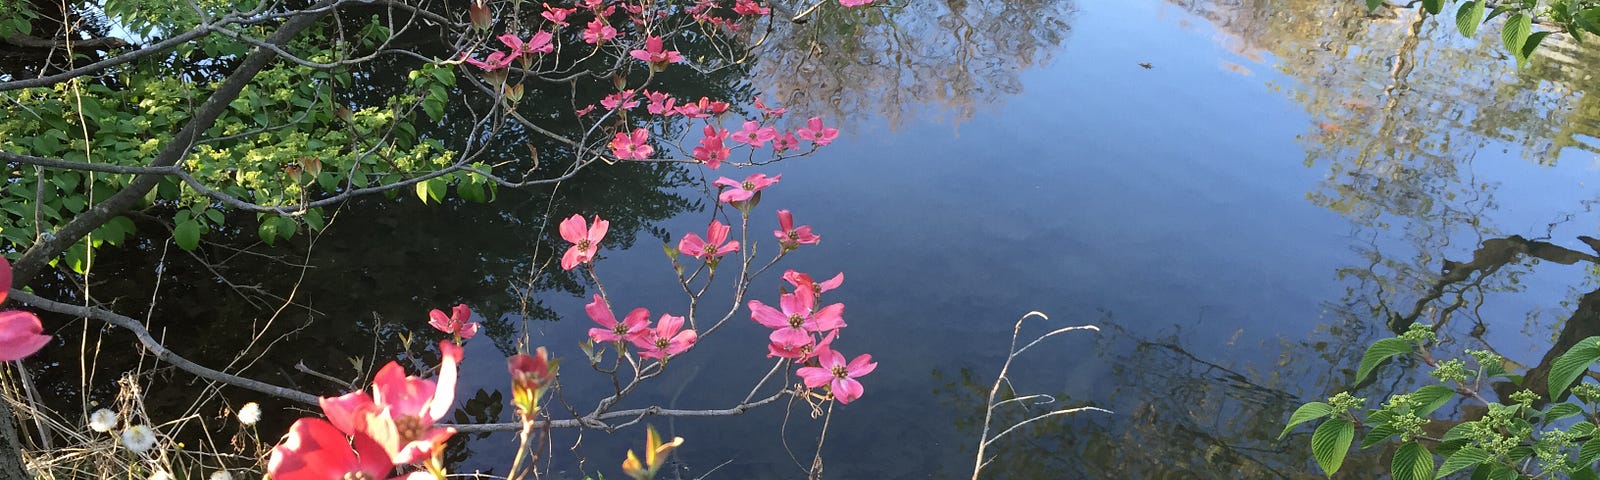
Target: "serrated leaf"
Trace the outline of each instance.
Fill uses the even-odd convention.
[[[1531,28],[1532,18],[1524,13],[1517,13],[1508,19],[1501,32],[1501,38],[1506,49],[1519,59],[1524,58],[1521,54],[1523,46],[1532,32]]]
[[[1578,457],[1578,462],[1582,465],[1587,466],[1591,464],[1598,458],[1600,458],[1600,439],[1591,439],[1582,444]]]
[[[1429,385],[1419,388],[1416,392],[1411,395],[1411,399],[1420,405],[1416,410],[1417,416],[1426,416],[1446,404],[1453,399],[1456,393],[1453,389],[1438,385]]]
[[[1484,21],[1485,7],[1485,2],[1482,0],[1473,0],[1462,4],[1458,9],[1456,19],[1456,23],[1459,31],[1466,37],[1474,37],[1478,27]]]
[[[1383,361],[1393,356],[1413,352],[1413,347],[1408,341],[1398,338],[1386,338],[1375,342],[1364,354],[1356,375],[1355,383],[1360,383]]]
[[[1585,467],[1577,468],[1570,475],[1569,480],[1600,480],[1600,474],[1589,468]]]
[[[1531,58],[1532,54],[1542,42],[1546,38],[1553,32],[1547,31],[1542,31],[1531,34],[1526,40],[1521,51],[1520,58],[1524,60]]]
[[[1594,435],[1596,432],[1596,425],[1587,421],[1583,421],[1573,425],[1567,429],[1567,433],[1575,437],[1582,437]]]
[[[175,243],[182,249],[186,251],[192,251],[197,248],[201,230],[200,225],[192,219],[181,221],[175,225],[173,236]]]
[[[1399,434],[1399,430],[1391,425],[1383,424],[1370,428],[1363,438],[1361,448],[1365,449],[1381,443]]]
[[[1354,439],[1354,426],[1350,421],[1340,418],[1333,418],[1323,423],[1315,430],[1311,439],[1311,447],[1314,458],[1322,470],[1330,477],[1339,470]]]
[[[1294,412],[1293,412],[1279,438],[1286,436],[1294,427],[1305,422],[1329,416],[1335,411],[1333,407],[1323,402],[1310,402],[1300,407]],[[676,250],[669,244],[664,244],[664,249],[669,257],[675,259],[677,255]]]
[[[1442,464],[1433,478],[1438,479],[1466,468],[1481,464],[1489,460],[1491,456],[1488,452],[1480,448],[1472,446],[1466,446],[1459,449],[1448,457]]]
[[[1571,348],[1553,361],[1549,372],[1548,383],[1549,398],[1557,398],[1585,372],[1591,364],[1600,359],[1600,336],[1592,336],[1579,341]]]
[[[1423,0],[1423,8],[1430,14],[1439,14],[1443,7],[1443,0]]]
[[[1570,403],[1559,403],[1549,407],[1544,414],[1546,422],[1567,418],[1583,413],[1582,407],[1576,404]]]
[[[1422,445],[1414,441],[1403,444],[1396,450],[1391,465],[1391,476],[1393,480],[1434,480],[1434,461],[1433,454]]]
[[[1516,480],[1520,478],[1520,474],[1515,470],[1506,466],[1498,464],[1493,464],[1487,478],[1490,480]]]

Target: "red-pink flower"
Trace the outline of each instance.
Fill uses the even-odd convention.
[[[831,342],[837,337],[837,330],[828,333],[821,341],[814,344],[808,343],[798,346],[786,346],[773,343],[768,344],[769,352],[768,357],[786,358],[799,362],[803,362],[818,355],[822,352],[830,349]]]
[[[563,270],[570,270],[579,264],[592,261],[598,250],[598,243],[604,238],[609,226],[609,222],[596,216],[592,228],[587,224],[581,215],[575,214],[562,222],[559,227],[560,235],[567,241],[574,244],[563,254],[562,265]]]
[[[769,186],[778,182],[781,178],[781,174],[768,177],[763,174],[757,173],[749,176],[742,182],[735,181],[726,177],[719,177],[713,184],[722,187],[730,188],[719,195],[719,201],[726,202],[732,202],[749,200],[758,192]]]
[[[744,122],[740,131],[732,132],[731,139],[737,142],[748,144],[755,147],[759,147],[764,146],[766,142],[770,141],[776,138],[777,134],[775,129],[771,127],[761,127],[759,122],[753,121]]]
[[[541,31],[534,34],[527,42],[523,42],[520,38],[515,35],[508,33],[497,37],[500,41],[513,51],[512,57],[523,54],[540,53],[548,53],[553,52],[552,36],[549,32]]]
[[[638,336],[632,339],[632,343],[640,349],[639,354],[640,358],[651,358],[663,360],[670,356],[677,355],[689,349],[697,341],[697,333],[691,329],[682,329],[685,319],[684,317],[663,314],[654,328],[647,328]]]
[[[765,15],[770,13],[770,9],[753,0],[737,0],[733,9],[736,14],[743,15]]]
[[[809,225],[803,225],[797,228],[793,226],[792,213],[787,209],[777,211],[781,229],[773,232],[784,249],[793,249],[802,244],[815,244],[820,241],[820,237],[814,234]]]
[[[807,126],[797,129],[796,133],[799,138],[810,141],[819,146],[826,146],[839,136],[838,130],[834,128],[824,126],[820,117],[811,117],[807,122]]]
[[[388,455],[379,445],[366,435],[358,434],[351,439],[327,421],[316,418],[301,418],[293,424],[281,443],[274,447],[268,463],[268,477],[277,480],[380,479],[387,478],[393,467]]]
[[[629,52],[633,57],[651,64],[652,68],[658,71],[664,69],[666,65],[682,61],[682,56],[679,52],[665,49],[663,39],[657,36],[651,36],[646,39],[645,49],[635,49]]]
[[[785,132],[776,136],[773,140],[773,147],[776,152],[780,153],[794,149],[798,146],[798,140],[794,134]]]
[[[843,304],[832,304],[813,311],[816,303],[815,293],[807,289],[797,289],[794,293],[780,295],[780,303],[781,311],[768,306],[757,300],[751,300],[748,304],[751,311],[751,318],[762,325],[775,330],[768,336],[771,342],[785,348],[800,347],[812,343],[812,333],[821,333],[839,329],[846,326],[842,318],[844,308]]]
[[[654,153],[653,147],[648,144],[649,132],[643,128],[636,128],[631,134],[624,132],[617,132],[609,145],[616,157],[624,159],[644,160]]]
[[[566,21],[566,17],[577,10],[573,8],[550,7],[547,2],[543,4],[545,10],[541,14],[542,17],[561,27],[565,27],[569,25]]]
[[[468,306],[464,304],[457,304],[449,315],[438,309],[430,310],[430,326],[442,332],[456,336],[463,340],[472,338],[478,331],[479,323],[470,321],[471,317],[471,312]]]
[[[596,109],[597,105],[595,104],[590,104],[574,112],[580,117],[585,116],[591,113]]]
[[[593,301],[585,306],[586,313],[592,320],[605,328],[590,328],[589,337],[596,343],[619,341],[633,341],[640,337],[647,328],[649,322],[647,309],[637,308],[629,312],[621,322],[617,320],[609,306],[601,296],[597,294],[593,296]]]
[[[600,17],[588,22],[582,35],[584,42],[591,44],[598,44],[604,41],[614,39],[618,33],[616,29],[605,23]]]
[[[677,107],[678,112],[683,115],[690,118],[707,118],[711,116],[723,113],[730,107],[728,103],[721,101],[713,101],[706,97],[702,97],[696,102],[685,103]]]
[[[830,349],[818,353],[819,367],[802,367],[795,372],[801,377],[808,388],[817,388],[827,385],[840,404],[847,404],[863,395],[864,388],[856,378],[870,374],[876,367],[878,363],[872,362],[870,354],[862,354],[846,364],[844,355]]]
[[[455,433],[455,429],[434,425],[452,410],[458,366],[462,355],[461,347],[447,340],[438,345],[443,358],[437,382],[405,374],[403,367],[391,360],[374,377],[371,396],[361,390],[336,397],[322,397],[320,403],[331,424],[347,434],[368,437],[385,451],[392,465],[412,464],[427,458]]]
[[[731,227],[718,221],[714,220],[708,226],[706,237],[703,239],[695,233],[687,233],[681,240],[678,246],[679,252],[693,257],[705,259],[715,259],[739,250],[740,244],[736,241],[726,241]]]
[[[859,7],[868,5],[872,4],[874,0],[839,0],[840,5],[846,7]]]
[[[647,110],[650,114],[657,115],[670,116],[676,113],[676,100],[669,95],[663,92],[656,92],[644,89],[643,93],[648,100]]]
[[[51,340],[52,336],[44,335],[42,325],[37,316],[29,312],[14,310],[0,311],[0,361],[16,361],[36,353]],[[12,285],[12,270],[8,261],[0,256],[0,303],[4,302]]]
[[[501,70],[507,68],[517,55],[516,53],[508,54],[504,52],[496,51],[491,53],[487,56],[486,61],[481,61],[471,58],[465,53],[463,53],[463,61],[486,71],[492,71]]]
[[[703,128],[704,136],[698,146],[694,147],[692,152],[695,159],[705,162],[709,167],[714,170],[720,167],[721,162],[729,157],[731,150],[725,145],[724,140],[729,134],[727,130],[708,125]]]
[[[787,108],[769,108],[760,97],[754,97],[754,106],[765,114],[774,117],[780,117],[787,112]]]
[[[604,5],[605,0],[578,0],[577,5],[584,8],[593,10],[598,8]]]
[[[601,100],[600,104],[609,110],[623,109],[628,110],[637,107],[639,103],[635,96],[635,92],[631,89],[627,89],[607,95]]]
[[[820,283],[814,281],[810,275],[792,270],[787,270],[781,277],[797,289],[811,290],[817,295],[839,287],[845,279],[842,272],[830,279]]]

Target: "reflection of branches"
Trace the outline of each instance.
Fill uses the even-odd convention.
[[[1008,375],[1012,363],[1020,354],[1041,341],[1057,334],[1080,330],[1100,331],[1098,327],[1091,325],[1062,327],[1040,335],[1020,349],[1017,346],[1021,328],[1026,319],[1035,316],[1048,321],[1048,316],[1036,311],[1032,311],[1019,318],[1015,325],[1010,349],[1001,370],[989,392],[972,476],[972,480],[977,480],[982,470],[993,458],[986,459],[985,451],[989,445],[1017,429],[1034,422],[1055,416],[1066,415],[1086,411],[1111,412],[1107,410],[1094,407],[1079,407],[1055,409],[1018,422],[992,436],[990,434],[991,424],[995,410],[1004,405],[1013,402],[1026,405],[1044,405],[1056,402],[1055,398],[1046,394],[1033,394],[1010,398],[996,402],[1002,384],[1007,385],[1009,391],[1013,392]]]

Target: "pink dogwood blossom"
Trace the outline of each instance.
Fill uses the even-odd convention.
[[[786,108],[769,108],[760,97],[755,97],[753,102],[755,107],[760,110],[766,115],[774,117],[780,117],[787,112]]]
[[[653,115],[657,115],[670,116],[676,114],[676,100],[669,95],[663,92],[656,92],[644,89],[643,94],[649,102],[647,106],[647,111]]]
[[[365,435],[380,446],[394,465],[415,463],[430,457],[456,430],[434,425],[452,410],[459,362],[462,357],[461,347],[446,339],[439,344],[442,360],[437,381],[407,375],[397,362],[388,362],[374,377],[371,396],[361,390],[336,397],[322,397],[320,403],[332,426],[350,435]]]
[[[708,97],[702,97],[696,102],[690,102],[682,104],[678,107],[678,112],[683,115],[689,118],[705,118],[725,112],[730,106],[727,102],[710,100]]]
[[[799,227],[794,227],[792,214],[789,210],[784,209],[776,211],[780,224],[780,229],[773,232],[783,248],[788,249],[794,249],[803,244],[815,244],[820,241],[820,237],[812,232],[811,226],[803,225]]]
[[[617,36],[618,32],[615,28],[607,24],[601,18],[597,18],[587,23],[586,28],[582,34],[583,39],[586,43],[593,44],[598,44],[605,41],[613,39]]]
[[[771,141],[776,138],[777,134],[775,129],[771,127],[762,127],[759,122],[753,121],[747,121],[743,123],[741,130],[732,132],[731,137],[732,141],[748,144],[754,147],[760,147],[764,146],[766,142]]]
[[[477,333],[479,326],[478,322],[470,322],[471,312],[468,306],[464,304],[457,304],[449,315],[438,309],[430,310],[430,325],[437,330],[458,337],[463,340],[470,339]]]
[[[796,133],[799,138],[810,141],[819,146],[826,146],[839,136],[838,130],[834,128],[824,126],[820,117],[811,117],[807,122],[807,126],[797,129]]]
[[[381,446],[364,434],[357,434],[351,439],[326,420],[308,417],[299,419],[293,424],[281,443],[272,449],[268,465],[268,476],[276,480],[318,480],[352,478],[382,479],[387,477],[393,467],[388,456]]]
[[[506,69],[516,57],[516,53],[508,54],[504,52],[496,51],[491,53],[487,56],[485,61],[481,61],[471,58],[465,53],[463,53],[463,60],[464,62],[475,66],[485,71],[494,71]]]
[[[592,261],[598,250],[598,244],[604,237],[609,227],[609,222],[596,216],[592,228],[587,224],[581,215],[575,214],[562,222],[559,227],[560,235],[567,241],[573,243],[563,256],[561,265],[564,270],[570,270],[579,264]]]
[[[814,281],[810,275],[792,270],[788,270],[782,275],[782,279],[789,283],[798,290],[803,289],[812,291],[817,295],[839,287],[844,280],[844,276],[842,272],[830,279],[820,283]]]
[[[831,348],[830,344],[837,336],[837,330],[828,333],[821,341],[814,343],[808,343],[798,346],[786,346],[773,343],[768,344],[769,352],[768,357],[786,358],[799,362],[804,362]]]
[[[628,313],[621,322],[616,319],[609,306],[600,295],[594,294],[592,302],[585,306],[585,312],[592,320],[604,328],[591,328],[588,333],[591,340],[597,343],[621,341],[635,342],[646,331],[649,321],[649,312],[643,308],[636,308]]]
[[[651,36],[646,38],[645,49],[635,49],[630,51],[631,56],[642,61],[652,64],[652,66],[663,66],[681,61],[683,57],[679,52],[665,49],[663,38],[656,36]]]
[[[871,373],[876,367],[878,363],[872,362],[870,354],[863,354],[846,363],[842,354],[830,349],[818,354],[819,367],[800,367],[796,372],[802,379],[808,388],[817,388],[827,385],[840,404],[847,404],[862,396],[864,388],[856,379]]]
[[[16,361],[32,355],[48,344],[52,337],[44,334],[40,319],[32,313],[18,310],[0,311],[0,361]],[[4,302],[12,285],[12,267],[4,257],[0,257],[0,303]]]
[[[543,3],[544,11],[540,13],[542,17],[550,21],[560,27],[565,27],[570,24],[565,20],[570,14],[576,12],[576,8],[570,8],[552,7],[547,3]]]
[[[714,170],[719,168],[721,163],[729,157],[731,150],[725,145],[724,140],[730,134],[727,130],[708,125],[703,128],[704,135],[699,145],[693,148],[692,152],[694,158],[706,163],[708,167]]]
[[[635,95],[635,91],[631,89],[627,89],[604,96],[600,104],[609,110],[618,110],[616,109],[630,110],[638,106],[639,103]]]
[[[663,314],[654,328],[647,328],[638,336],[633,339],[632,343],[639,348],[639,357],[644,358],[652,358],[660,360],[665,360],[670,356],[678,355],[692,347],[697,340],[697,333],[691,329],[682,329],[685,317]]]
[[[777,135],[773,140],[773,148],[776,152],[780,153],[797,148],[799,142],[795,135],[791,133],[786,132]]]
[[[771,342],[783,348],[801,347],[812,342],[812,333],[821,333],[839,329],[846,326],[842,318],[844,304],[833,304],[814,310],[816,303],[815,293],[807,289],[797,289],[794,293],[780,295],[780,303],[781,311],[768,306],[757,300],[751,300],[748,304],[751,314],[751,318],[762,325],[775,330],[768,336]]]
[[[734,13],[741,15],[765,15],[771,12],[770,8],[762,5],[758,2],[753,0],[737,0],[733,8]]]
[[[758,192],[777,182],[781,179],[781,174],[768,177],[763,174],[757,173],[749,176],[741,182],[724,177],[719,177],[713,184],[722,187],[729,187],[724,191],[719,195],[719,201],[728,203],[749,200]]]
[[[679,252],[693,257],[711,260],[738,251],[740,246],[739,241],[726,241],[731,227],[718,221],[714,220],[709,224],[705,239],[694,233],[687,233],[681,240],[678,246]]]
[[[648,158],[655,150],[648,144],[649,132],[643,128],[636,128],[631,134],[624,132],[617,132],[609,145],[616,157],[624,159],[642,160]]]

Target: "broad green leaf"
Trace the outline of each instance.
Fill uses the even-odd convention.
[[[1547,31],[1542,31],[1531,34],[1526,40],[1522,48],[1520,58],[1524,60],[1531,58],[1532,54],[1547,36],[1553,32]]]
[[[290,217],[279,216],[274,220],[278,224],[277,228],[277,232],[280,238],[286,240],[292,237],[297,230],[298,224]]]
[[[1363,438],[1361,448],[1365,449],[1384,442],[1400,433],[1398,429],[1388,424],[1382,424],[1369,429]]]
[[[428,196],[436,203],[442,203],[448,188],[449,180],[444,177],[436,177],[425,182],[427,189]]]
[[[277,217],[269,217],[262,220],[258,229],[258,236],[263,242],[269,245],[273,245],[279,236],[278,229]]]
[[[1419,388],[1416,392],[1411,395],[1412,400],[1416,402],[1420,405],[1417,409],[1417,415],[1422,416],[1426,416],[1446,404],[1453,399],[1456,393],[1454,389],[1438,385],[1429,385]]]
[[[1591,364],[1600,359],[1600,335],[1581,340],[1565,353],[1553,361],[1549,372],[1548,389],[1550,398],[1557,398],[1585,372]]]
[[[1408,341],[1398,338],[1386,338],[1375,342],[1364,354],[1357,371],[1355,382],[1360,383],[1383,361],[1396,355],[1413,352],[1413,347]]]
[[[1550,406],[1545,413],[1545,421],[1547,422],[1566,418],[1581,414],[1583,411],[1581,406],[1571,403],[1560,403]]]
[[[1291,416],[1283,431],[1280,435],[1280,439],[1287,435],[1293,428],[1302,423],[1313,420],[1325,417],[1335,412],[1332,406],[1322,402],[1310,402],[1298,408]],[[675,252],[669,248],[668,251],[669,256],[675,256]]]
[[[1434,480],[1434,461],[1433,454],[1422,445],[1414,441],[1403,444],[1396,450],[1391,465],[1391,475],[1393,480]]]
[[[1517,13],[1507,20],[1501,33],[1503,43],[1507,50],[1519,59],[1525,58],[1521,54],[1523,46],[1532,32],[1531,28],[1532,18],[1524,13]]]
[[[1574,470],[1568,480],[1600,480],[1600,474],[1598,474],[1592,469],[1585,467],[1579,467]]]
[[[1596,428],[1595,424],[1585,421],[1573,425],[1567,429],[1567,434],[1577,437],[1582,437],[1594,435],[1596,432]]]
[[[1439,14],[1443,7],[1443,0],[1423,0],[1423,8],[1430,14]]]
[[[1584,442],[1580,449],[1578,460],[1579,463],[1586,466],[1591,464],[1598,458],[1600,458],[1600,439],[1593,439]]]
[[[178,222],[174,229],[173,237],[178,246],[186,251],[192,251],[197,248],[201,230],[200,225],[191,219]]]
[[[1340,418],[1333,418],[1323,423],[1314,431],[1311,441],[1311,447],[1314,458],[1323,471],[1330,477],[1339,470],[1354,439],[1354,426],[1350,421]]]
[[[1491,456],[1488,452],[1480,448],[1472,446],[1467,446],[1459,449],[1448,457],[1440,467],[1438,471],[1433,478],[1438,479],[1466,468],[1481,464],[1489,460]]]
[[[414,185],[416,194],[421,201],[425,204],[428,202],[430,196],[429,193],[429,188],[426,182],[419,182]]]
[[[1369,11],[1375,9],[1384,3],[1384,0],[1367,0],[1366,3],[1368,7]]]
[[[1482,0],[1474,0],[1463,3],[1458,10],[1456,18],[1457,27],[1461,34],[1467,37],[1474,37],[1478,26],[1484,21],[1485,7],[1485,2]]]
[[[325,220],[323,216],[321,208],[313,208],[305,211],[305,213],[300,217],[304,220],[311,231],[321,231],[325,225]]]

